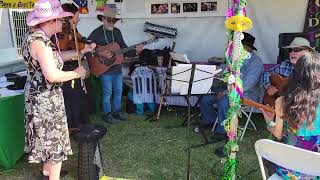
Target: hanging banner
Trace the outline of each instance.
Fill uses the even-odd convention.
[[[78,5],[80,14],[89,14],[88,1],[89,0],[72,0]]]
[[[36,0],[0,0],[0,8],[8,8],[25,9],[32,9]]]
[[[307,32],[308,34],[308,38],[310,42],[313,46],[315,46],[317,51],[320,52],[320,0],[309,0],[308,6],[306,14],[305,22],[304,27],[304,32]]]

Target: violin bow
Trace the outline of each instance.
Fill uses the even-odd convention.
[[[77,55],[78,66],[80,67],[81,65],[80,53],[78,45],[78,41],[77,36],[76,28],[74,23],[72,23],[72,27],[74,36],[75,43]],[[87,93],[86,87],[85,84],[84,80],[81,76],[81,86],[82,86],[85,93]]]

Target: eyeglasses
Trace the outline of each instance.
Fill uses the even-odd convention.
[[[57,21],[60,21],[63,25],[66,21],[66,19],[57,19]]]
[[[115,24],[116,23],[118,19],[112,18],[105,18],[108,23],[112,23]]]
[[[303,48],[293,48],[288,51],[290,52],[300,52],[307,49]]]

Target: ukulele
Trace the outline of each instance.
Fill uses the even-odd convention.
[[[140,44],[144,45],[156,42],[158,40],[157,36],[152,38],[146,41],[130,46],[126,48],[122,49],[121,48],[117,42],[111,43],[104,46],[98,46],[96,49],[96,55],[92,57],[89,57],[88,61],[90,67],[90,71],[93,75],[98,76],[102,74],[108,70],[111,67],[115,65],[122,64],[124,60],[124,58],[123,54],[134,49],[135,49],[136,46]],[[112,59],[108,59],[104,57],[98,55],[99,53],[105,51],[109,51],[113,54],[113,58]],[[110,65],[110,60],[115,62],[111,63]]]
[[[288,81],[288,77],[284,77],[281,75],[273,73],[273,74],[270,75],[271,85],[275,86],[278,90],[280,90],[278,92],[273,95],[271,96],[265,91],[263,100],[263,104],[267,104],[271,106],[272,107],[274,107],[275,103],[275,100],[280,96],[279,93],[282,89],[287,83]]]

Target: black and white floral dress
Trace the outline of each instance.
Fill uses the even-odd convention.
[[[28,32],[23,44],[22,49],[27,72],[27,79],[25,87],[25,150],[29,155],[28,161],[37,163],[44,162],[53,164],[67,159],[67,155],[71,155],[72,153],[69,136],[63,96],[61,87],[61,83],[51,83],[46,80],[42,72],[39,62],[31,57],[30,50],[30,44],[35,40],[40,40],[44,42],[46,46],[52,48],[54,60],[57,68],[62,69],[63,66],[63,62],[58,52],[50,40],[41,30],[34,30]]]

